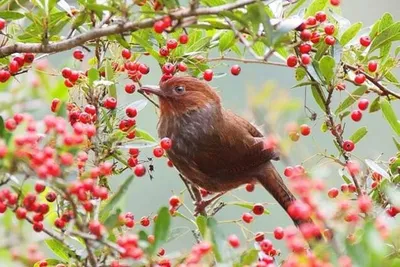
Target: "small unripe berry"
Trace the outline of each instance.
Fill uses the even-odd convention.
[[[362,112],[358,110],[355,110],[351,112],[351,117],[353,121],[357,122],[361,120],[362,116]]]
[[[371,44],[371,40],[369,36],[362,36],[360,39],[360,44],[365,47],[367,47]]]
[[[238,65],[233,65],[231,68],[231,74],[235,76],[239,75],[241,71],[241,67]]]
[[[360,100],[359,100],[358,104],[358,108],[363,111],[364,110],[366,110],[368,108],[369,104],[369,103],[368,99],[362,99]]]

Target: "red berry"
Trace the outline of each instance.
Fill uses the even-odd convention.
[[[18,72],[20,67],[17,61],[14,60],[10,62],[8,68],[9,68],[9,72],[12,74],[16,73]]]
[[[135,92],[136,86],[133,84],[129,84],[125,85],[125,92],[129,94],[131,94]]]
[[[138,156],[140,152],[138,148],[130,148],[128,152],[132,157],[138,157]]]
[[[4,29],[6,25],[6,21],[4,19],[0,18],[0,30],[3,30]]]
[[[312,48],[313,47],[309,44],[307,43],[303,43],[299,45],[299,50],[301,54],[306,54],[310,52]]]
[[[96,221],[92,221],[90,222],[89,223],[89,230],[90,232],[98,237],[100,237],[102,236],[104,231],[104,227],[100,222]]]
[[[355,146],[353,142],[351,140],[348,140],[344,141],[342,146],[345,151],[350,152],[353,150],[354,150]]]
[[[179,41],[181,44],[186,44],[188,41],[189,40],[188,35],[184,34],[182,34],[181,36],[180,34]]]
[[[363,195],[358,198],[358,207],[361,212],[366,213],[370,211],[371,211],[372,207],[372,202],[371,198],[367,195]]]
[[[162,66],[162,72],[165,74],[173,74],[175,70],[175,66],[171,63],[168,62],[166,63]]]
[[[93,210],[93,205],[90,201],[86,201],[82,203],[83,207],[85,210],[85,211],[90,212]]]
[[[131,53],[129,49],[123,49],[121,53],[122,57],[126,59],[130,59],[131,57]]]
[[[328,35],[333,35],[335,31],[335,25],[328,23],[330,24],[327,24],[324,28],[325,33]]]
[[[236,76],[240,74],[241,70],[241,67],[238,65],[233,65],[231,68],[231,74]]]
[[[313,32],[311,36],[311,42],[315,44],[320,42],[320,34],[317,32]]]
[[[104,100],[103,104],[105,108],[110,109],[115,109],[117,105],[117,100],[113,97],[108,97]]]
[[[73,57],[78,60],[82,60],[84,57],[84,53],[80,50],[75,50],[73,53]]]
[[[254,218],[252,214],[246,212],[246,214],[245,212],[242,216],[242,220],[246,223],[250,223],[252,222]]]
[[[312,32],[310,30],[306,29],[304,30],[300,33],[300,39],[304,41],[308,41],[310,40],[312,36]]]
[[[164,149],[160,147],[155,147],[153,150],[153,155],[158,158],[163,156],[164,152]]]
[[[255,215],[262,215],[264,212],[264,206],[262,204],[258,203],[257,203],[253,206],[252,210]]]
[[[336,40],[335,39],[333,36],[326,36],[325,39],[325,43],[328,45],[334,45]]]
[[[295,67],[297,64],[297,57],[294,55],[290,55],[287,59],[287,66],[291,67]]]
[[[62,72],[62,76],[67,79],[71,76],[72,70],[69,68],[63,68],[61,74]]]
[[[136,176],[140,177],[144,176],[146,172],[146,168],[143,166],[145,165],[139,164],[135,166],[134,173]]]
[[[315,26],[317,23],[317,21],[315,17],[313,16],[311,16],[306,19],[306,24],[309,26]]]
[[[167,28],[171,26],[172,21],[170,17],[169,16],[165,16],[164,18],[163,16],[163,20],[165,28]]]
[[[346,89],[346,84],[342,82],[340,84],[339,82],[336,86],[336,89],[340,91],[342,91]]]
[[[163,46],[165,47],[161,47],[159,50],[159,55],[163,57],[167,57],[169,55],[169,51],[167,47]]]
[[[35,191],[39,194],[43,192],[46,188],[46,185],[41,182],[36,182],[35,187]]]
[[[169,39],[166,44],[168,49],[172,50],[176,48],[178,45],[178,43],[176,39]]]
[[[256,242],[260,242],[264,240],[265,237],[263,232],[259,232],[255,234],[255,240]]]
[[[307,136],[311,133],[311,129],[310,126],[306,125],[308,124],[304,124],[300,126],[300,132],[303,136]]]
[[[172,196],[169,200],[169,204],[173,207],[177,207],[180,203],[180,200],[178,196]]]
[[[213,78],[213,70],[209,69],[206,69],[203,74],[203,76],[204,80],[209,81],[211,81]]]
[[[231,235],[229,236],[228,237],[228,241],[231,247],[232,246],[234,248],[238,248],[240,246],[240,242],[239,238],[235,235]]]
[[[300,31],[300,32],[304,30],[304,28],[305,30],[307,26],[305,22],[303,22],[294,30],[299,31]]]
[[[366,110],[368,108],[369,104],[369,103],[368,99],[362,99],[360,100],[359,100],[358,104],[358,108],[363,111],[364,110]]]
[[[377,62],[372,60],[372,62],[371,60],[368,64],[368,69],[370,72],[374,72],[376,71],[378,67],[378,63]]]
[[[49,202],[54,202],[56,200],[57,196],[55,192],[49,192],[46,196],[46,200]]]
[[[362,117],[362,112],[358,110],[354,110],[353,112],[352,110],[351,116],[352,120],[356,122],[360,121]]]
[[[20,207],[19,206],[15,212],[17,219],[21,220],[26,218],[27,212],[28,211],[24,208]]]
[[[261,249],[264,253],[269,254],[272,249],[273,249],[273,245],[271,241],[267,239],[264,239],[260,244]]]
[[[162,140],[161,138],[160,144],[161,148],[165,149],[166,150],[170,149],[172,146],[172,140],[170,138],[166,137],[165,136]]]
[[[153,30],[157,33],[162,33],[166,27],[165,26],[164,22],[161,19],[160,21],[156,21],[153,26]]]
[[[23,57],[24,58],[24,62],[28,64],[31,64],[34,60],[35,57],[34,54],[30,53],[25,53]]]
[[[308,54],[302,54],[301,57],[301,61],[303,65],[307,65],[311,63],[311,59],[312,60],[310,55]]]
[[[284,175],[287,177],[291,177],[294,173],[294,168],[289,166],[285,168],[284,171]]]
[[[145,64],[141,63],[140,65],[139,63],[138,70],[139,72],[145,75],[149,73],[150,72],[150,68]]]
[[[274,233],[273,231],[275,239],[280,240],[284,237],[284,231],[282,227],[277,227],[274,229]]]
[[[368,36],[362,36],[360,39],[360,44],[365,47],[368,47],[370,45],[371,41],[370,37]]]
[[[33,226],[33,230],[36,232],[41,232],[43,230],[43,226],[44,227],[42,222],[34,222]],[[47,266],[47,262],[46,265],[39,264],[41,265],[38,266]]]
[[[339,6],[340,4],[340,0],[330,0],[330,4],[334,6]]]
[[[140,220],[140,224],[145,227],[149,226],[150,225],[150,221],[148,217],[147,216],[143,216]]]
[[[181,62],[177,64],[177,66],[179,70],[179,71],[184,72],[187,70],[187,67],[185,63]]]
[[[129,157],[127,162],[130,167],[135,167],[138,163],[138,159],[134,157]]]
[[[338,196],[339,192],[340,191],[336,188],[331,188],[328,192],[329,199],[330,198],[336,198]]]
[[[79,72],[77,71],[72,70],[68,78],[69,81],[73,83],[77,81],[79,78]]]
[[[316,20],[320,22],[321,23],[325,21],[326,21],[327,17],[326,13],[322,11],[320,11],[316,13],[315,16]]]
[[[5,123],[5,127],[8,131],[12,131],[16,129],[17,125],[16,121],[12,118],[10,118],[6,120]]]
[[[246,184],[245,188],[247,192],[253,192],[255,187],[254,184],[250,183]]]
[[[360,73],[356,75],[354,79],[354,82],[359,85],[363,84],[365,82],[366,78],[366,76],[364,74]]]

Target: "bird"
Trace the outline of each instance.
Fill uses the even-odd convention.
[[[279,153],[272,148],[265,146],[265,137],[255,126],[245,119],[226,109],[222,106],[221,99],[215,89],[203,80],[190,76],[175,76],[165,81],[161,81],[158,86],[150,85],[145,85],[140,88],[141,92],[152,94],[158,96],[160,113],[158,125],[158,134],[160,138],[169,137],[172,141],[172,147],[166,151],[168,157],[185,179],[196,186],[214,193],[223,193],[249,183],[259,183],[267,190],[287,213],[290,204],[297,199],[287,187],[279,173],[271,161],[279,160]],[[294,224],[298,226],[308,221],[292,218]]]

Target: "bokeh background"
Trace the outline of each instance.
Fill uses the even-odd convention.
[[[304,161],[317,153],[322,153],[327,149],[328,153],[336,153],[330,133],[321,133],[320,126],[323,120],[319,109],[314,105],[310,92],[303,88],[290,89],[296,82],[294,78],[294,70],[289,68],[257,64],[247,64],[239,63],[242,68],[241,74],[236,77],[229,74],[230,66],[237,63],[231,62],[224,62],[216,67],[215,72],[229,72],[226,76],[213,80],[210,84],[220,92],[224,106],[252,121],[254,120],[254,97],[255,92],[269,89],[270,94],[264,98],[263,105],[257,106],[262,119],[272,120],[270,125],[282,139],[288,139],[284,130],[287,123],[292,122],[307,123],[312,126],[312,134],[308,137],[303,137],[297,142],[286,146],[290,162],[294,164],[300,164],[304,162],[305,167],[315,173],[317,177],[325,180],[329,186],[339,186],[342,181],[337,171],[337,167],[329,164],[323,164],[314,160]],[[129,189],[127,196],[123,201],[124,211],[131,211],[139,222],[140,217],[155,214],[158,208],[163,205],[168,206],[168,200],[172,194],[178,194],[185,188],[175,169],[167,167],[166,160],[157,158],[154,162],[153,180],[147,176],[135,179]],[[351,135],[356,129],[362,126],[368,126],[369,134],[359,143],[355,153],[361,159],[370,158],[374,159],[381,157],[385,161],[397,152],[390,137],[391,130],[386,122],[382,120],[381,112],[371,114],[365,113],[363,119],[359,123],[354,123],[348,120],[346,127],[347,136]],[[367,1],[363,0],[343,0],[342,9],[344,17],[349,19],[352,23],[360,21],[369,26],[386,12],[390,12],[396,21],[400,19],[400,2],[396,0]],[[232,192],[235,196],[247,201],[267,203],[267,208],[272,214],[263,216],[257,216],[252,224],[247,227],[255,232],[260,231],[272,231],[277,226],[286,226],[292,223],[286,214],[275,202],[272,198],[260,185],[252,194],[241,188]],[[149,104],[138,116],[138,126],[156,136],[157,116],[156,109]],[[167,253],[179,250],[188,250],[196,242],[193,236],[189,231],[187,234],[165,245]],[[227,206],[216,215],[219,220],[231,220],[240,219],[242,213],[247,210],[239,207]],[[56,69],[73,64],[71,51],[48,57],[50,64]],[[154,84],[158,82],[160,75],[159,67],[149,58],[143,58],[143,62],[148,64],[151,69],[151,73],[143,78],[143,84]],[[126,95],[123,91],[123,82],[119,85],[120,99],[125,105],[142,97],[138,95]],[[225,233],[236,233],[243,238],[237,225],[228,222],[223,228]],[[129,174],[124,174],[120,176],[113,176],[111,182],[114,190]],[[310,121],[304,107],[306,101],[308,107],[319,115],[316,121]],[[180,218],[173,218],[173,227],[185,227],[194,228]],[[18,266],[14,263],[10,262],[8,257],[0,253],[0,266]],[[0,111],[10,95],[0,89]],[[346,91],[336,95],[334,105],[347,96]],[[152,149],[144,149],[141,154],[152,157]],[[396,113],[400,115],[400,107],[399,103],[393,103]],[[281,162],[277,162],[276,166],[281,172],[285,166]],[[190,198],[185,194],[184,202],[192,207]],[[28,74],[18,77],[22,80],[33,78]],[[231,200],[235,198],[229,194],[223,200]],[[284,249],[281,243],[276,242],[278,248]],[[352,91],[355,87],[349,85],[347,90]],[[372,101],[374,96],[367,97]],[[39,112],[38,117],[44,114]],[[397,70],[396,75],[400,74]],[[138,224],[137,228],[142,227]]]

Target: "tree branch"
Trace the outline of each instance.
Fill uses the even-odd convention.
[[[154,23],[162,18],[160,16],[150,19],[150,18],[139,21],[128,21],[124,23],[116,24],[107,27],[91,29],[89,32],[83,33],[72,38],[61,41],[48,44],[26,43],[17,42],[17,43],[0,48],[0,57],[4,57],[16,53],[25,53],[29,52],[34,53],[49,53],[65,51],[77,46],[80,46],[89,41],[103,37],[118,34],[125,32],[133,32],[142,29],[152,27]],[[168,14],[172,19],[177,20],[192,16],[211,15],[219,14],[221,12],[236,9],[247,5],[256,2],[256,0],[242,0],[231,3],[214,7],[201,7],[194,10],[187,8],[177,10]]]

